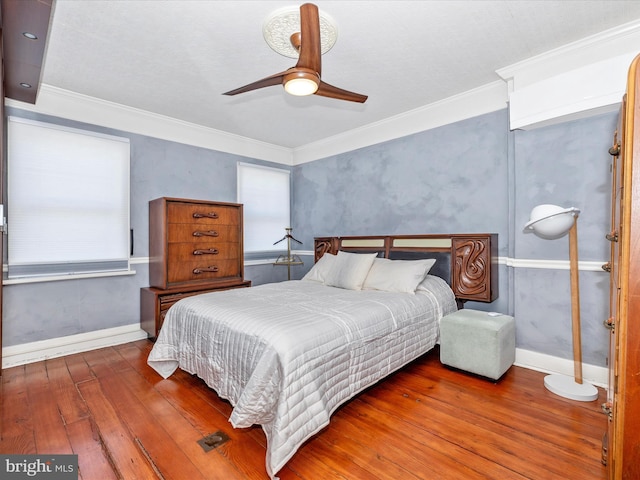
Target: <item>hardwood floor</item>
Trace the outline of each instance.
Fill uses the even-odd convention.
[[[599,411],[605,392],[594,402],[575,402],[555,396],[543,388],[543,374],[513,366],[498,384],[441,366],[436,349],[351,400],[334,414],[330,425],[306,443],[279,473],[280,480],[369,479],[400,480],[404,479],[597,480],[607,477],[600,461],[602,436],[606,427],[606,417]],[[265,437],[260,427],[234,430],[227,420],[232,408],[197,378],[180,371],[164,381],[145,362],[153,343],[146,340],[7,369],[2,374],[0,453],[77,453],[81,480],[181,479],[198,480],[268,479],[264,469]],[[207,454],[196,441],[221,430],[231,438]]]

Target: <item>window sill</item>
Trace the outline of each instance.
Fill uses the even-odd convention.
[[[46,282],[94,278],[107,277],[122,276],[135,275],[137,271],[129,269],[129,270],[105,272],[99,272],[80,274],[72,274],[52,276],[23,277],[21,278],[3,279],[2,283],[3,286],[21,284]]]
[[[80,274],[74,274],[54,276],[30,277],[17,278],[9,279],[5,278],[2,282],[3,285],[10,285],[70,280],[95,278],[134,275],[136,274],[136,270],[131,270]],[[244,266],[265,265],[272,265],[277,259],[277,255],[270,258],[245,260]],[[149,257],[130,257],[130,268],[137,264],[144,265],[149,263]],[[314,251],[307,251],[299,250],[291,252],[301,256],[314,256]],[[7,265],[4,265],[4,273],[6,274]]]

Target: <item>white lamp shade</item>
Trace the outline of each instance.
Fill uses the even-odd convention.
[[[556,205],[546,204],[542,204],[533,208],[530,215],[530,221],[525,225],[525,229],[533,230],[539,236],[551,238],[557,238],[567,233],[572,226],[575,218],[579,215],[580,210],[574,207],[564,208]]]

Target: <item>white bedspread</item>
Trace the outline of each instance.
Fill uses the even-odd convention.
[[[234,408],[229,420],[234,427],[262,426],[267,438],[266,470],[272,479],[305,441],[328,424],[330,416],[337,407],[363,389],[431,349],[437,343],[440,317],[457,309],[452,292],[443,280],[431,276],[432,292],[419,291],[415,294],[344,290],[309,281],[291,281],[199,295],[181,300],[169,310],[160,333],[148,359],[149,365],[167,379],[178,367],[201,378],[222,397],[228,399]]]

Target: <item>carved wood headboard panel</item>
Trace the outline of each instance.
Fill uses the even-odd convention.
[[[477,234],[442,234],[378,236],[316,237],[314,247],[316,263],[324,253],[336,254],[340,250],[357,253],[370,253],[377,252],[380,257],[395,259],[437,258],[436,263],[430,273],[443,277],[451,287],[459,303],[466,301],[493,302],[498,296],[498,267],[497,260],[498,234]]]

